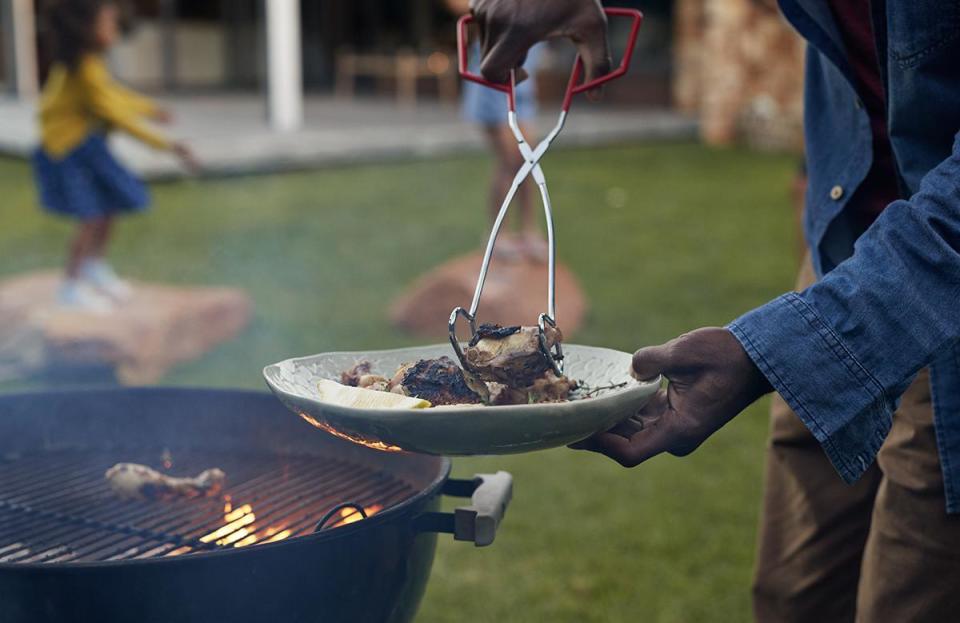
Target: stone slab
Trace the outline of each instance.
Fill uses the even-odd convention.
[[[144,384],[156,382],[173,366],[199,358],[220,344],[234,337],[248,325],[252,311],[252,300],[242,289],[224,287],[174,286],[132,281],[134,292],[132,299],[108,314],[97,314],[64,309],[56,304],[56,294],[61,278],[58,271],[41,271],[19,275],[0,281],[0,378],[18,378],[57,368],[112,367],[118,381],[125,384]]]
[[[447,325],[451,310],[457,306],[470,307],[483,254],[478,251],[451,260],[430,271],[418,279],[392,303],[389,313],[391,322],[396,326],[424,338],[441,339],[447,337]],[[546,263],[522,258],[506,258],[496,255],[489,271],[478,312],[479,322],[494,322],[504,325],[535,325],[540,314],[547,311],[547,280],[548,272]],[[566,266],[559,264],[557,268],[557,313],[559,326],[568,340],[582,324],[587,310],[587,303],[577,279]],[[469,339],[469,329],[463,321],[459,328],[461,339]]]

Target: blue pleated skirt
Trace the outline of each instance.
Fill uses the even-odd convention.
[[[41,203],[47,211],[81,220],[90,220],[122,213],[142,211],[149,206],[149,193],[144,183],[116,159],[110,152],[104,134],[95,133],[63,157],[53,158],[41,148],[35,150],[32,160],[35,178]]]

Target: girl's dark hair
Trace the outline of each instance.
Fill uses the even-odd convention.
[[[95,49],[94,28],[97,17],[104,6],[115,4],[109,0],[52,0],[47,2],[46,13],[46,26],[48,43],[53,61],[62,63],[70,69],[75,69],[84,55]]]

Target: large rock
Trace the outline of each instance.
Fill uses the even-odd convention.
[[[482,258],[480,251],[448,261],[422,276],[391,305],[390,318],[394,325],[426,338],[441,339],[447,336],[447,323],[452,309],[457,306],[470,307]],[[494,322],[505,325],[536,325],[539,314],[547,311],[547,267],[545,263],[522,258],[507,258],[497,255],[494,259],[487,277],[478,313],[479,322]],[[581,325],[588,306],[575,276],[562,264],[557,265],[557,323],[568,339]],[[469,339],[469,329],[462,319],[458,329],[461,339]]]
[[[62,276],[53,270],[20,275],[0,282],[0,377],[13,378],[50,369],[81,369],[85,367],[113,367],[119,382],[130,384],[157,382],[173,365],[199,358],[219,344],[236,336],[249,322],[252,309],[250,297],[243,290],[221,287],[182,287],[133,282],[134,295],[131,301],[104,315],[67,310],[58,306],[54,298]]]

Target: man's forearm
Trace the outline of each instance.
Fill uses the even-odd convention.
[[[925,177],[919,192],[908,201],[893,202],[857,243],[854,255],[804,293],[787,295],[736,320],[730,327],[762,372],[818,438],[845,479],[856,479],[869,464],[887,432],[897,399],[917,372],[960,338],[960,136],[951,156]]]

